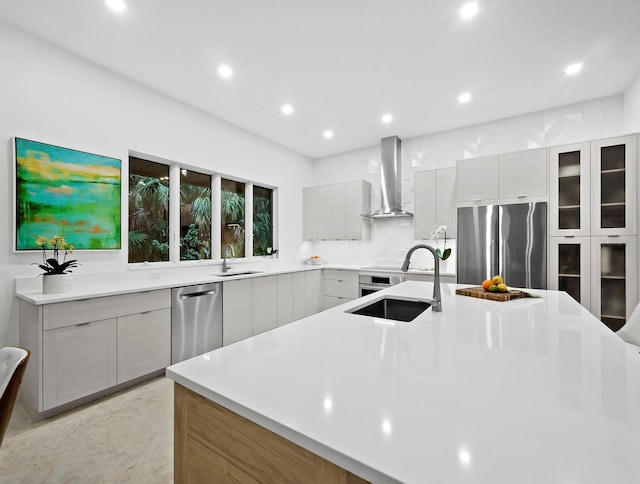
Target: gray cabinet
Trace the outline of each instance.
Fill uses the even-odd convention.
[[[414,235],[416,239],[425,239],[429,238],[435,226],[443,225],[447,227],[446,234],[448,238],[456,238],[457,228],[456,198],[457,194],[457,184],[456,167],[425,171],[415,173],[414,194]]]
[[[370,212],[370,183],[363,181],[357,181],[313,187],[303,188],[303,236],[305,240],[360,240],[369,238],[370,221],[360,215]]]
[[[251,278],[223,282],[223,345],[228,345],[247,338],[253,335],[253,282]]]
[[[323,310],[329,309],[333,307],[355,299],[359,297],[359,275],[358,271],[350,270],[323,269]]]
[[[101,394],[137,378],[156,373],[164,369],[170,363],[170,289],[152,291],[40,305],[35,305],[20,299],[19,304],[19,321],[20,345],[30,350],[32,355],[23,380],[21,399],[28,413],[35,419],[48,416],[71,407],[97,394]]]

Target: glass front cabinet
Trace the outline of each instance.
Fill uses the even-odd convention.
[[[549,289],[565,291],[614,331],[623,326],[638,302],[637,185],[637,135],[622,137],[550,148],[549,261]]]

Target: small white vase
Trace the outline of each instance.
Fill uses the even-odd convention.
[[[70,278],[68,274],[43,274],[43,294],[50,294],[61,293],[66,292],[70,285]]]

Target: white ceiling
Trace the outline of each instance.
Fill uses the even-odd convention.
[[[128,12],[118,15],[107,9],[103,0],[0,0],[0,18],[56,45],[261,136],[313,158],[377,144],[382,137],[396,134],[408,138],[614,94],[621,94],[640,73],[640,0],[479,0],[480,11],[472,21],[460,21],[457,10],[467,0],[127,0]],[[225,81],[217,77],[217,66],[224,62],[235,68],[234,78]],[[584,70],[575,77],[565,77],[563,70],[570,62],[584,61]],[[296,112],[287,118],[279,110],[286,101],[294,105]],[[467,90],[474,96],[468,104],[458,105],[457,96]],[[383,125],[379,118],[388,111],[396,118],[391,125]],[[333,129],[335,137],[328,141],[321,135],[325,129]]]

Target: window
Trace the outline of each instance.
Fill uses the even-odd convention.
[[[243,183],[222,178],[221,184],[221,257],[234,257],[238,258],[245,257],[245,184]]]
[[[270,255],[273,251],[273,190],[268,188],[259,187],[254,185],[253,190],[253,256],[259,256]]]
[[[129,157],[129,231],[128,235],[129,257],[129,263],[146,261],[153,262],[169,260],[169,166],[133,157]]]
[[[184,169],[180,169],[180,260],[190,260],[211,259],[211,215],[212,211],[211,194],[211,176]]]

